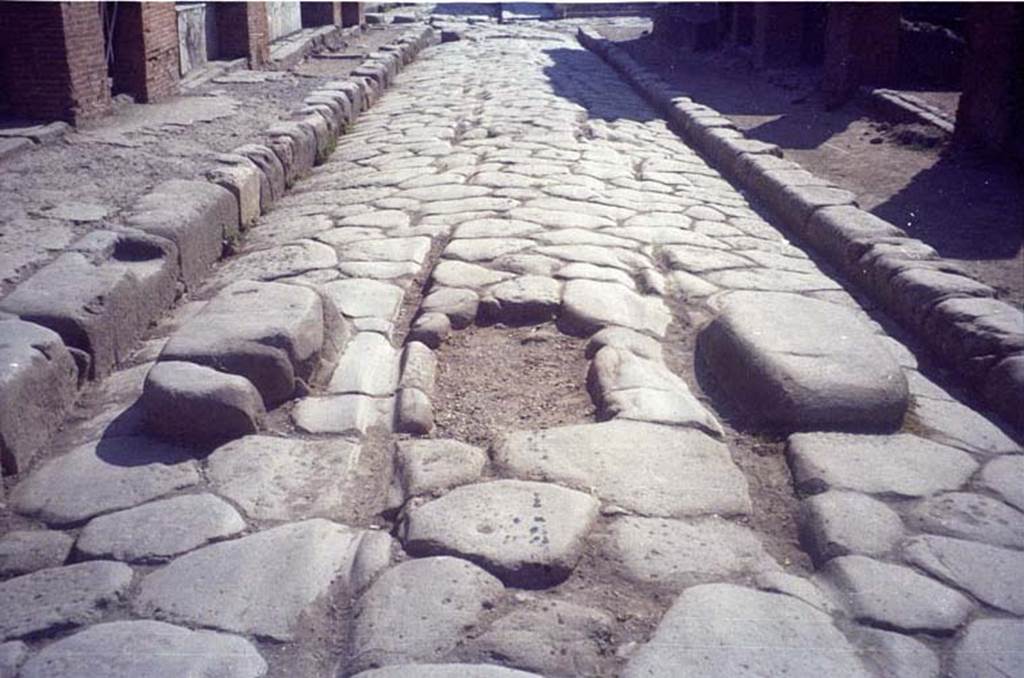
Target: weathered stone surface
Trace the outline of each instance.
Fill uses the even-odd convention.
[[[451,241],[445,248],[442,254],[446,259],[453,259],[468,262],[474,262],[492,260],[507,254],[518,252],[533,247],[536,243],[530,240],[513,238],[476,238],[464,239],[458,238]]]
[[[941,669],[939,657],[930,647],[915,639],[902,634],[866,627],[859,627],[849,637],[862,646],[862,656],[867,664],[874,666],[878,675],[888,678],[940,678]]]
[[[833,588],[857,621],[907,632],[949,633],[956,629],[966,618],[974,606],[969,599],[950,588],[909,568],[890,564],[859,555],[850,555],[832,559],[823,568],[820,575],[822,581]]]
[[[395,430],[402,433],[407,433],[415,435],[427,435],[434,427],[434,417],[432,405],[429,396],[418,388],[403,388],[398,391],[395,401]]]
[[[435,378],[437,366],[437,359],[434,353],[424,344],[417,341],[410,341],[405,346],[402,357],[402,372],[400,383],[403,388],[417,388],[429,397],[433,395]]]
[[[157,678],[161,676],[188,676],[198,678],[258,678],[266,674],[267,665],[255,648],[243,638],[210,631],[196,631],[155,621],[136,620],[111,622],[96,625],[49,645],[24,665],[21,675],[25,678],[66,678],[101,675],[110,678]]]
[[[354,678],[521,678],[534,677],[539,674],[530,673],[489,664],[449,664],[408,664],[396,665],[360,672]]]
[[[299,286],[278,283],[240,282],[224,288],[198,313],[183,324],[170,338],[161,353],[160,360],[191,362],[247,378],[257,389],[269,407],[293,396],[297,379],[309,380],[319,368],[319,357],[326,344],[333,341],[322,300],[313,290]]]
[[[420,342],[433,349],[437,349],[450,333],[452,326],[448,316],[441,312],[425,312],[414,321],[408,337],[411,342]],[[477,298],[473,293],[472,298],[474,306],[471,316],[475,319]]]
[[[261,211],[266,212],[270,206],[284,195],[285,189],[285,180],[284,169],[276,155],[270,148],[260,144],[248,144],[233,149],[232,153],[248,158],[259,168],[261,175],[260,182],[261,188],[260,195]]]
[[[442,260],[434,269],[431,275],[434,286],[479,289],[502,281],[512,277],[510,274],[492,270],[476,264],[450,260]]]
[[[1000,361],[986,373],[983,388],[983,392],[988,404],[1019,430],[1024,430],[1024,352],[1007,357]]]
[[[300,618],[327,592],[336,579],[348,587],[353,566],[364,532],[319,519],[314,519],[273,528],[238,539],[211,545],[180,557],[144,578],[133,606],[138,614],[285,641],[294,638]]]
[[[621,675],[628,678],[647,676],[675,676],[683,666],[694,675],[716,678],[731,678],[744,675],[791,676],[838,675],[865,678],[871,675],[861,664],[856,650],[833,624],[828,615],[795,598],[782,594],[762,592],[727,584],[709,584],[689,588],[680,595],[660,623],[652,639],[631,658]]]
[[[47,568],[57,567],[64,564],[74,542],[72,537],[63,532],[42,530],[32,531],[12,531],[0,536],[0,577],[7,577],[24,574]]]
[[[932,437],[952,446],[984,454],[1021,453],[1021,447],[994,424],[980,414],[956,401],[927,398],[917,398],[913,410],[913,415],[919,424],[930,430]]]
[[[328,392],[333,393],[353,393],[374,396],[385,396],[393,394],[398,386],[399,370],[399,354],[387,338],[376,332],[358,332],[347,345],[328,385]]]
[[[558,313],[561,299],[561,286],[559,282],[549,277],[527,275],[518,277],[499,283],[488,290],[481,303],[480,314],[486,321],[510,324],[526,324],[543,322],[552,318]]]
[[[628,273],[619,269],[606,267],[585,263],[571,263],[559,267],[555,274],[555,278],[574,279],[585,279],[617,283],[632,290],[636,290],[636,284]]]
[[[1024,620],[1010,619],[979,619],[972,622],[957,645],[953,655],[952,674],[955,678],[1001,678],[1020,675],[1024,669],[1024,659],[1020,650],[1024,645]]]
[[[438,492],[456,486],[474,482],[479,479],[487,462],[487,455],[482,449],[454,440],[442,439],[400,441],[397,445],[396,464],[404,492],[407,497]]]
[[[310,240],[300,240],[265,249],[261,249],[230,258],[219,268],[213,281],[214,286],[241,280],[269,281],[321,269],[330,269],[338,265],[338,258],[333,248],[322,243]]]
[[[886,553],[893,549],[904,534],[903,524],[898,514],[882,502],[860,493],[832,490],[801,501],[799,519],[802,540],[817,563],[822,563],[832,558],[850,554],[878,555]]]
[[[844,307],[796,295],[760,293],[732,293],[724,299],[720,314],[699,336],[698,351],[730,398],[742,406],[749,418],[760,426],[788,431],[813,429],[840,430],[886,430],[900,427],[908,404],[909,393],[903,371],[866,325]]]
[[[604,501],[649,516],[672,517],[709,514],[748,514],[751,508],[746,479],[732,461],[725,445],[699,432],[640,422],[614,420],[608,422],[511,433],[494,450],[495,462],[511,472],[526,478],[558,482],[593,492]]]
[[[18,669],[28,656],[29,652],[28,647],[22,641],[11,641],[4,643],[0,643],[0,678],[16,678]],[[0,145],[0,158],[3,157],[2,145]]]
[[[978,466],[971,456],[959,450],[908,434],[887,436],[820,433],[794,434],[788,438],[787,455],[797,484],[801,491],[815,493],[829,488],[846,489],[875,494],[902,497],[922,497],[946,490],[955,490],[967,482]]]
[[[108,558],[131,562],[159,562],[203,545],[213,540],[233,536],[246,528],[245,522],[231,506],[212,494],[190,494],[152,502],[126,510],[93,518],[83,529],[76,543],[76,549],[90,558]]]
[[[545,587],[563,580],[570,574],[582,552],[583,541],[597,517],[599,503],[589,495],[548,484],[513,480],[499,480],[459,487],[440,498],[409,510],[400,527],[401,538],[407,551],[415,555],[455,554],[478,563],[509,584],[527,588]]]
[[[394,408],[394,398],[379,398],[358,394],[344,394],[324,397],[309,397],[302,400],[295,406],[292,416],[296,426],[305,432],[317,434],[334,434],[341,435],[353,433],[364,434],[372,427],[377,426],[391,427]]]
[[[218,371],[212,368],[184,361],[162,361],[155,364],[148,374],[140,401],[148,429],[160,437],[191,442],[204,442],[230,439],[256,432],[265,414],[263,399],[253,384],[245,377]]]
[[[121,563],[97,561],[41,570],[0,583],[0,608],[5,611],[0,617],[0,640],[16,638],[56,628],[66,628],[96,621],[110,605],[117,603],[127,592],[132,580],[132,569]]]
[[[341,258],[346,261],[389,261],[400,262],[404,261],[422,264],[430,250],[431,244],[430,238],[424,237],[414,237],[410,238],[393,238],[374,240],[362,240],[344,246],[341,251]]]
[[[450,328],[461,329],[467,327],[475,321],[480,303],[479,297],[476,292],[467,289],[438,287],[434,289],[425,297],[421,306],[426,315],[442,314],[449,319]]]
[[[98,514],[133,506],[198,482],[200,477],[192,454],[186,449],[145,438],[106,438],[81,446],[42,465],[19,484],[11,495],[11,506],[16,511],[56,525],[79,523]]]
[[[634,582],[659,584],[681,590],[689,586],[779,569],[779,565],[765,550],[759,538],[748,528],[717,518],[709,518],[692,521],[623,517],[614,521],[604,542],[603,555],[622,576]]]
[[[61,424],[77,393],[78,371],[74,360],[57,333],[42,326],[12,318],[0,320],[0,465],[6,473],[14,474],[24,470],[52,432]]]
[[[567,329],[576,334],[588,335],[606,327],[615,326],[624,327],[659,338],[663,336],[672,317],[661,300],[653,297],[644,297],[619,284],[580,279],[567,281],[563,293],[563,312],[562,319]]]
[[[939,495],[918,502],[909,513],[909,523],[922,531],[1019,549],[1024,548],[1024,514],[997,500],[975,493],[958,492]]]
[[[997,457],[986,463],[980,474],[980,482],[986,487],[1001,496],[1005,501],[1019,509],[1024,510],[1024,455],[1006,455]]]
[[[598,332],[591,337],[587,345],[586,353],[588,358],[592,358],[603,348],[608,346],[623,350],[629,351],[639,357],[658,362],[663,362],[663,356],[661,344],[653,338],[623,327],[609,327]]]
[[[908,540],[903,549],[907,561],[943,580],[970,593],[982,601],[994,607],[1024,616],[1024,589],[1020,586],[1021,576],[1024,571],[1024,552],[963,540],[937,536],[921,536]]]
[[[332,300],[340,312],[349,317],[362,317],[371,316],[392,322],[396,321],[404,295],[401,287],[370,279],[349,279],[331,282],[323,286],[323,290]]]
[[[218,164],[206,173],[207,179],[229,191],[234,197],[238,207],[240,228],[246,228],[254,223],[261,213],[261,174],[259,168],[250,160],[244,156],[229,154],[223,154],[216,157]]]
[[[435,557],[404,562],[385,572],[367,591],[359,602],[354,624],[353,643],[353,657],[345,669],[353,671],[376,666],[414,662],[430,663],[443,660],[462,639],[466,628],[477,623],[487,608],[495,605],[505,591],[500,581],[474,565],[463,560],[450,557]]]

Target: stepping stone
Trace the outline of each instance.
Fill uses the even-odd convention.
[[[716,518],[703,519],[690,522],[652,518],[623,517],[614,521],[604,542],[602,554],[621,576],[633,582],[659,584],[679,590],[690,586],[780,569],[779,565],[765,550],[760,539],[748,528]]]
[[[1024,588],[1020,587],[1021,576],[1024,571],[1024,552],[969,541],[938,536],[919,536],[908,540],[903,549],[906,560],[936,577],[970,593],[980,600],[994,607],[1019,615],[1024,615]]]
[[[888,436],[821,433],[792,434],[788,439],[787,456],[798,488],[803,492],[815,493],[830,488],[845,489],[900,498],[924,497],[946,490],[956,490],[965,484],[979,466],[971,456],[959,450],[909,434],[900,434]]]
[[[672,317],[662,301],[655,297],[644,297],[621,285],[598,281],[578,279],[568,281],[563,291],[563,306],[562,321],[571,333],[585,336],[607,327],[623,327],[659,338],[664,336]]]
[[[335,339],[325,331],[325,309],[319,295],[309,288],[279,283],[239,282],[223,289],[201,310],[181,326],[169,339],[160,356],[160,361],[182,361],[195,363],[247,378],[257,389],[268,407],[292,397],[298,379],[309,381],[317,369],[320,353],[325,349],[325,339],[331,343]]]
[[[200,478],[191,450],[145,438],[126,437],[105,439],[81,446],[44,464],[33,472],[15,488],[10,497],[10,504],[15,511],[54,525],[66,525],[80,523],[98,514],[131,507],[199,482]]]
[[[728,396],[742,407],[750,419],[762,428],[789,431],[814,429],[868,431],[882,431],[900,427],[908,405],[909,389],[901,368],[865,324],[844,307],[801,296],[785,294],[733,293],[724,298],[719,316],[699,335],[698,352]]]
[[[1024,514],[999,501],[980,494],[959,492],[939,495],[918,502],[909,513],[909,523],[921,531],[1020,549],[1024,548]]]
[[[351,588],[361,543],[369,532],[349,528],[319,518],[272,528],[242,538],[210,545],[180,557],[143,578],[133,605],[136,614],[240,633],[267,637],[279,641],[290,641],[296,637],[303,615],[320,599],[326,595],[336,580]]]
[[[401,538],[407,551],[416,556],[447,554],[460,556],[477,563],[500,578],[507,584],[524,588],[541,588],[555,584],[568,577],[582,553],[583,541],[597,518],[599,502],[589,495],[549,484],[514,480],[498,480],[458,487],[442,497],[409,510],[400,527]]]
[[[832,558],[852,554],[877,555],[889,553],[904,536],[903,524],[898,514],[882,502],[861,493],[834,490],[813,496],[801,502],[799,517],[801,539],[817,564],[821,564]]]
[[[165,561],[176,555],[199,547],[213,540],[233,536],[246,528],[245,522],[229,504],[211,494],[193,494],[155,501],[123,511],[96,517],[83,528],[76,543],[76,549],[90,558],[108,558],[121,561],[150,563]]]
[[[72,537],[63,532],[44,530],[33,530],[31,531],[12,531],[0,536],[0,577],[9,577],[28,573],[43,569],[61,566],[66,561],[74,542]]]
[[[341,313],[350,318],[373,317],[393,322],[397,319],[404,296],[403,290],[399,287],[376,280],[355,278],[345,280],[333,281],[322,286],[324,293],[330,298]]]
[[[20,674],[24,678],[70,678],[84,676],[103,676],[107,678],[134,678],[166,676],[188,676],[198,678],[258,678],[267,674],[267,665],[253,645],[245,639],[227,634],[201,630],[196,631],[156,621],[136,620],[98,624],[47,646],[24,665]]]
[[[601,500],[647,516],[674,517],[713,514],[728,515],[746,514],[752,511],[746,478],[734,463],[725,445],[698,431],[625,420],[615,420],[608,422],[511,433],[495,447],[494,462],[517,476],[560,483],[595,493]]]
[[[690,675],[711,678],[734,678],[738,676],[837,676],[867,678],[872,674],[865,669],[858,658],[858,651],[833,624],[830,616],[795,598],[786,595],[758,591],[729,584],[707,584],[686,589],[676,600],[659,624],[652,638],[631,657],[621,675],[625,678],[638,678],[646,676],[677,676],[682,666]]]
[[[983,486],[996,493],[1008,503],[1024,511],[1024,455],[1005,455],[993,459],[984,466],[980,474],[980,482]]]
[[[1022,452],[1022,448],[994,424],[980,414],[956,401],[940,400],[929,398],[917,398],[913,411],[913,416],[919,424],[931,432],[930,436],[946,444],[973,452],[984,454],[1014,454]]]
[[[360,456],[360,447],[355,443],[341,439],[306,441],[295,438],[281,438],[257,435],[245,437],[220,446],[206,460],[206,475],[216,492],[231,501],[252,519],[264,521],[293,521],[316,517],[339,519],[352,502],[348,485]]]
[[[478,481],[488,460],[485,450],[454,440],[442,439],[402,440],[397,443],[396,466],[403,490],[406,497],[436,493],[457,486]]]
[[[537,677],[538,674],[531,673],[489,664],[404,664],[369,670],[356,674],[355,678],[518,678]]]
[[[386,396],[394,394],[398,386],[399,374],[399,351],[393,347],[388,339],[376,332],[359,332],[347,345],[326,389],[331,393],[353,393],[374,396]]]
[[[125,596],[132,583],[132,569],[125,564],[103,561],[94,561],[43,570],[0,582],[0,608],[4,611],[0,618],[0,641],[21,637],[54,629],[63,629],[96,621]]]
[[[559,282],[549,277],[537,276],[521,276],[498,284],[490,288],[481,301],[480,314],[486,321],[510,324],[527,324],[544,322],[557,316],[561,300],[561,286]]]
[[[406,561],[384,572],[362,597],[357,606],[352,639],[353,659],[345,668],[346,672],[391,664],[422,663],[427,664],[444,660],[464,639],[466,629],[476,625],[488,609],[497,604],[505,590],[500,581],[475,565],[457,558],[437,557]]]
[[[951,675],[955,678],[1003,678],[1022,675],[1024,671],[1024,654],[1020,651],[1024,644],[1024,620],[1014,619],[977,619],[970,624],[954,650]]]
[[[858,622],[909,633],[928,633],[945,634],[953,632],[967,617],[973,609],[973,602],[956,591],[909,568],[882,562],[865,556],[851,555],[831,559],[819,573],[818,578],[825,586],[831,586]]]
[[[868,627],[857,627],[847,636],[862,647],[862,656],[867,663],[875,667],[877,675],[895,678],[938,678],[942,675],[939,657],[929,646],[918,640],[902,634]]]
[[[365,435],[371,428],[380,426],[391,430],[394,420],[395,398],[376,398],[359,394],[344,394],[324,397],[308,397],[300,401],[291,412],[295,425],[301,430],[308,433],[341,435],[352,434]]]

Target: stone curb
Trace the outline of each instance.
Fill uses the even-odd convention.
[[[954,262],[940,258],[935,250],[886,221],[858,208],[853,194],[804,170],[799,164],[786,160],[778,146],[746,138],[734,124],[715,110],[690,99],[638,64],[620,47],[581,27],[577,33],[580,43],[616,68],[651,104],[673,122],[681,135],[725,174],[758,199],[828,261],[863,288],[928,347],[940,362],[954,369],[970,383],[989,406],[1017,428],[1024,431],[1024,312],[994,298],[995,290],[974,280]]]
[[[0,369],[0,457],[5,475],[23,472],[72,407],[82,381],[101,379],[126,359],[147,327],[169,309],[182,292],[194,290],[237,237],[282,196],[289,185],[327,158],[359,113],[375,102],[405,64],[411,63],[422,49],[439,42],[433,29],[425,25],[410,30],[366,60],[352,77],[313,91],[289,117],[265,130],[266,144],[248,144],[216,158],[217,165],[202,172],[199,180],[168,180],[140,198],[123,224],[86,234],[59,257],[16,287],[0,304],[0,354],[12,356]],[[26,395],[45,382],[50,394]]]

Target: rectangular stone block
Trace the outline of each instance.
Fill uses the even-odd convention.
[[[280,122],[268,128],[266,132],[269,137],[268,145],[275,152],[284,169],[286,186],[290,187],[296,180],[309,172],[316,163],[317,153],[317,141],[315,131],[310,127],[297,122]]]
[[[217,157],[218,164],[206,173],[207,179],[231,192],[237,202],[239,210],[239,227],[245,229],[252,225],[261,214],[261,174],[259,169],[250,159],[239,155],[225,154]]]

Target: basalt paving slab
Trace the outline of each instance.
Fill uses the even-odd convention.
[[[978,619],[969,625],[966,632],[957,645],[953,657],[953,677],[958,678],[999,678],[1024,674],[1024,654],[1020,651],[1024,644],[1024,620],[1014,619]]]

